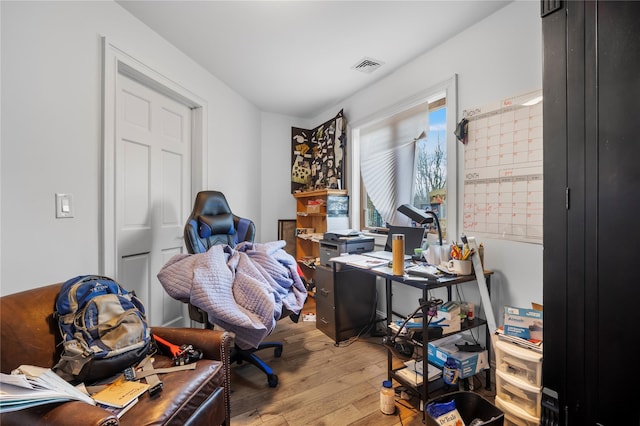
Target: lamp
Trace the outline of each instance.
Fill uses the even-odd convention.
[[[442,238],[442,234],[438,217],[435,213],[429,210],[423,211],[417,208],[410,204],[404,204],[397,208],[397,212],[398,211],[408,217],[415,222],[421,225],[427,223],[431,223],[435,222],[438,230],[439,242],[441,247],[443,242]]]

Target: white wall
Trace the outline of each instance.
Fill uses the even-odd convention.
[[[208,105],[208,188],[224,191],[235,213],[251,217],[260,222],[260,156],[260,113],[255,107],[169,44],[115,3],[107,1],[51,2],[15,2],[1,1],[0,5],[2,53],[1,68],[2,105],[1,110],[1,228],[0,291],[4,294],[62,281],[80,274],[98,272],[100,255],[101,143],[101,88],[102,56],[101,37],[106,36],[124,51],[206,101]],[[54,196],[56,192],[73,193],[75,217],[71,219],[55,219]]]
[[[464,109],[481,106],[500,99],[542,88],[542,48],[541,19],[539,15],[539,1],[516,1],[434,49],[424,54],[384,79],[335,105],[313,119],[311,123],[321,123],[332,117],[342,108],[349,123],[357,122],[458,74],[458,118]],[[498,324],[502,323],[502,305],[529,306],[531,301],[542,302],[542,246],[538,245],[498,240],[483,239],[486,267],[495,271],[492,281],[492,305]],[[398,312],[411,312],[416,306],[417,295],[410,291],[405,295],[403,290],[397,289],[394,305]],[[477,290],[472,286],[465,286],[465,298],[479,301]],[[462,182],[462,149],[458,155],[458,181]],[[279,183],[280,193],[288,193],[288,176]],[[282,150],[279,155],[288,158],[288,145],[282,142]],[[280,124],[288,129],[291,125],[285,121]],[[277,150],[280,145],[273,144],[270,149]],[[457,229],[462,229],[460,216]],[[278,133],[285,134],[285,129],[279,129]],[[269,138],[263,133],[264,140]],[[290,208],[295,209],[294,202]]]
[[[262,221],[261,225],[263,242],[277,240],[277,225],[279,219],[296,219],[296,201],[290,191],[291,165],[291,127],[310,128],[316,127],[309,120],[269,113],[262,113],[262,159],[263,163],[261,184],[259,185],[262,190],[260,202],[262,210]]]
[[[384,108],[451,77],[454,73],[458,75],[458,119],[462,116],[462,110],[475,107],[542,87],[542,41],[539,3],[534,1],[517,1],[509,5],[445,43],[423,55],[379,83],[368,88],[339,104],[350,122],[360,120]],[[492,279],[492,303],[497,323],[502,324],[502,306],[509,303],[518,306],[529,306],[531,301],[542,303],[542,245],[484,239],[486,267],[496,272]],[[458,150],[458,175],[459,189],[463,178],[463,150]],[[466,297],[479,300],[471,286],[466,286]],[[316,119],[321,121],[332,114],[336,106]],[[457,215],[458,229],[462,229],[461,215]],[[407,301],[410,312],[415,302]]]
[[[97,271],[99,262],[101,135],[101,36],[106,35],[129,54],[208,101],[208,188],[224,191],[235,213],[252,218],[257,224],[259,242],[277,238],[277,219],[295,218],[295,201],[290,193],[290,127],[315,127],[343,109],[348,122],[357,121],[458,74],[458,117],[462,110],[542,87],[541,30],[538,1],[517,1],[417,59],[381,81],[330,108],[312,120],[262,113],[118,6],[110,2],[0,2],[0,7],[2,53],[0,74],[2,91],[1,120],[1,163],[0,292],[7,293],[60,281],[75,275]],[[492,288],[494,309],[498,318],[503,304],[524,306],[533,301],[542,301],[542,246],[498,240],[483,240],[487,267],[495,271]],[[75,219],[55,219],[54,193],[67,192],[74,194]],[[414,310],[413,296],[406,298],[406,311]]]

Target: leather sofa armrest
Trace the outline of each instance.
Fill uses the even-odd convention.
[[[115,415],[99,407],[90,405],[84,402],[76,401],[71,401],[53,405],[49,404],[30,408],[13,412],[3,413],[0,416],[0,423],[4,426],[44,425],[51,426],[74,426],[80,424],[90,426],[114,426],[120,424]]]
[[[152,333],[164,339],[173,344],[180,346],[184,344],[191,344],[194,348],[203,351],[203,358],[214,360],[221,361],[224,373],[224,394],[226,419],[230,419],[231,413],[230,391],[231,387],[231,348],[233,345],[233,334],[225,331],[208,329],[186,328],[164,327],[152,327]]]
[[[203,357],[208,359],[222,361],[229,356],[232,342],[232,338],[230,333],[223,331],[206,329],[188,328],[160,327],[152,327],[152,333],[173,344],[180,346],[184,344],[191,344],[194,348],[203,351]]]

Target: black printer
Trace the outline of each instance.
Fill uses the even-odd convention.
[[[359,232],[353,231],[347,235],[347,233],[340,231],[334,232],[326,232],[322,240],[320,240],[320,264],[324,266],[331,267],[331,263],[329,259],[345,254],[356,254],[374,251],[374,238],[362,236]]]

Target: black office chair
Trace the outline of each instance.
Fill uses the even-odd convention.
[[[232,213],[224,195],[218,191],[202,191],[197,194],[192,211],[187,221],[184,231],[184,237],[187,250],[192,254],[205,252],[214,245],[225,244],[233,247],[240,242],[245,241],[253,242],[255,235],[255,225],[251,220],[239,217]],[[276,387],[278,383],[278,377],[268,365],[257,356],[254,352],[268,348],[274,348],[274,357],[280,357],[283,349],[283,342],[261,342],[257,348],[241,349],[236,344],[231,353],[231,362],[241,363],[246,361],[256,366],[265,373],[270,387]],[[189,313],[192,320],[205,324],[205,327],[213,328],[205,311],[189,304]]]

